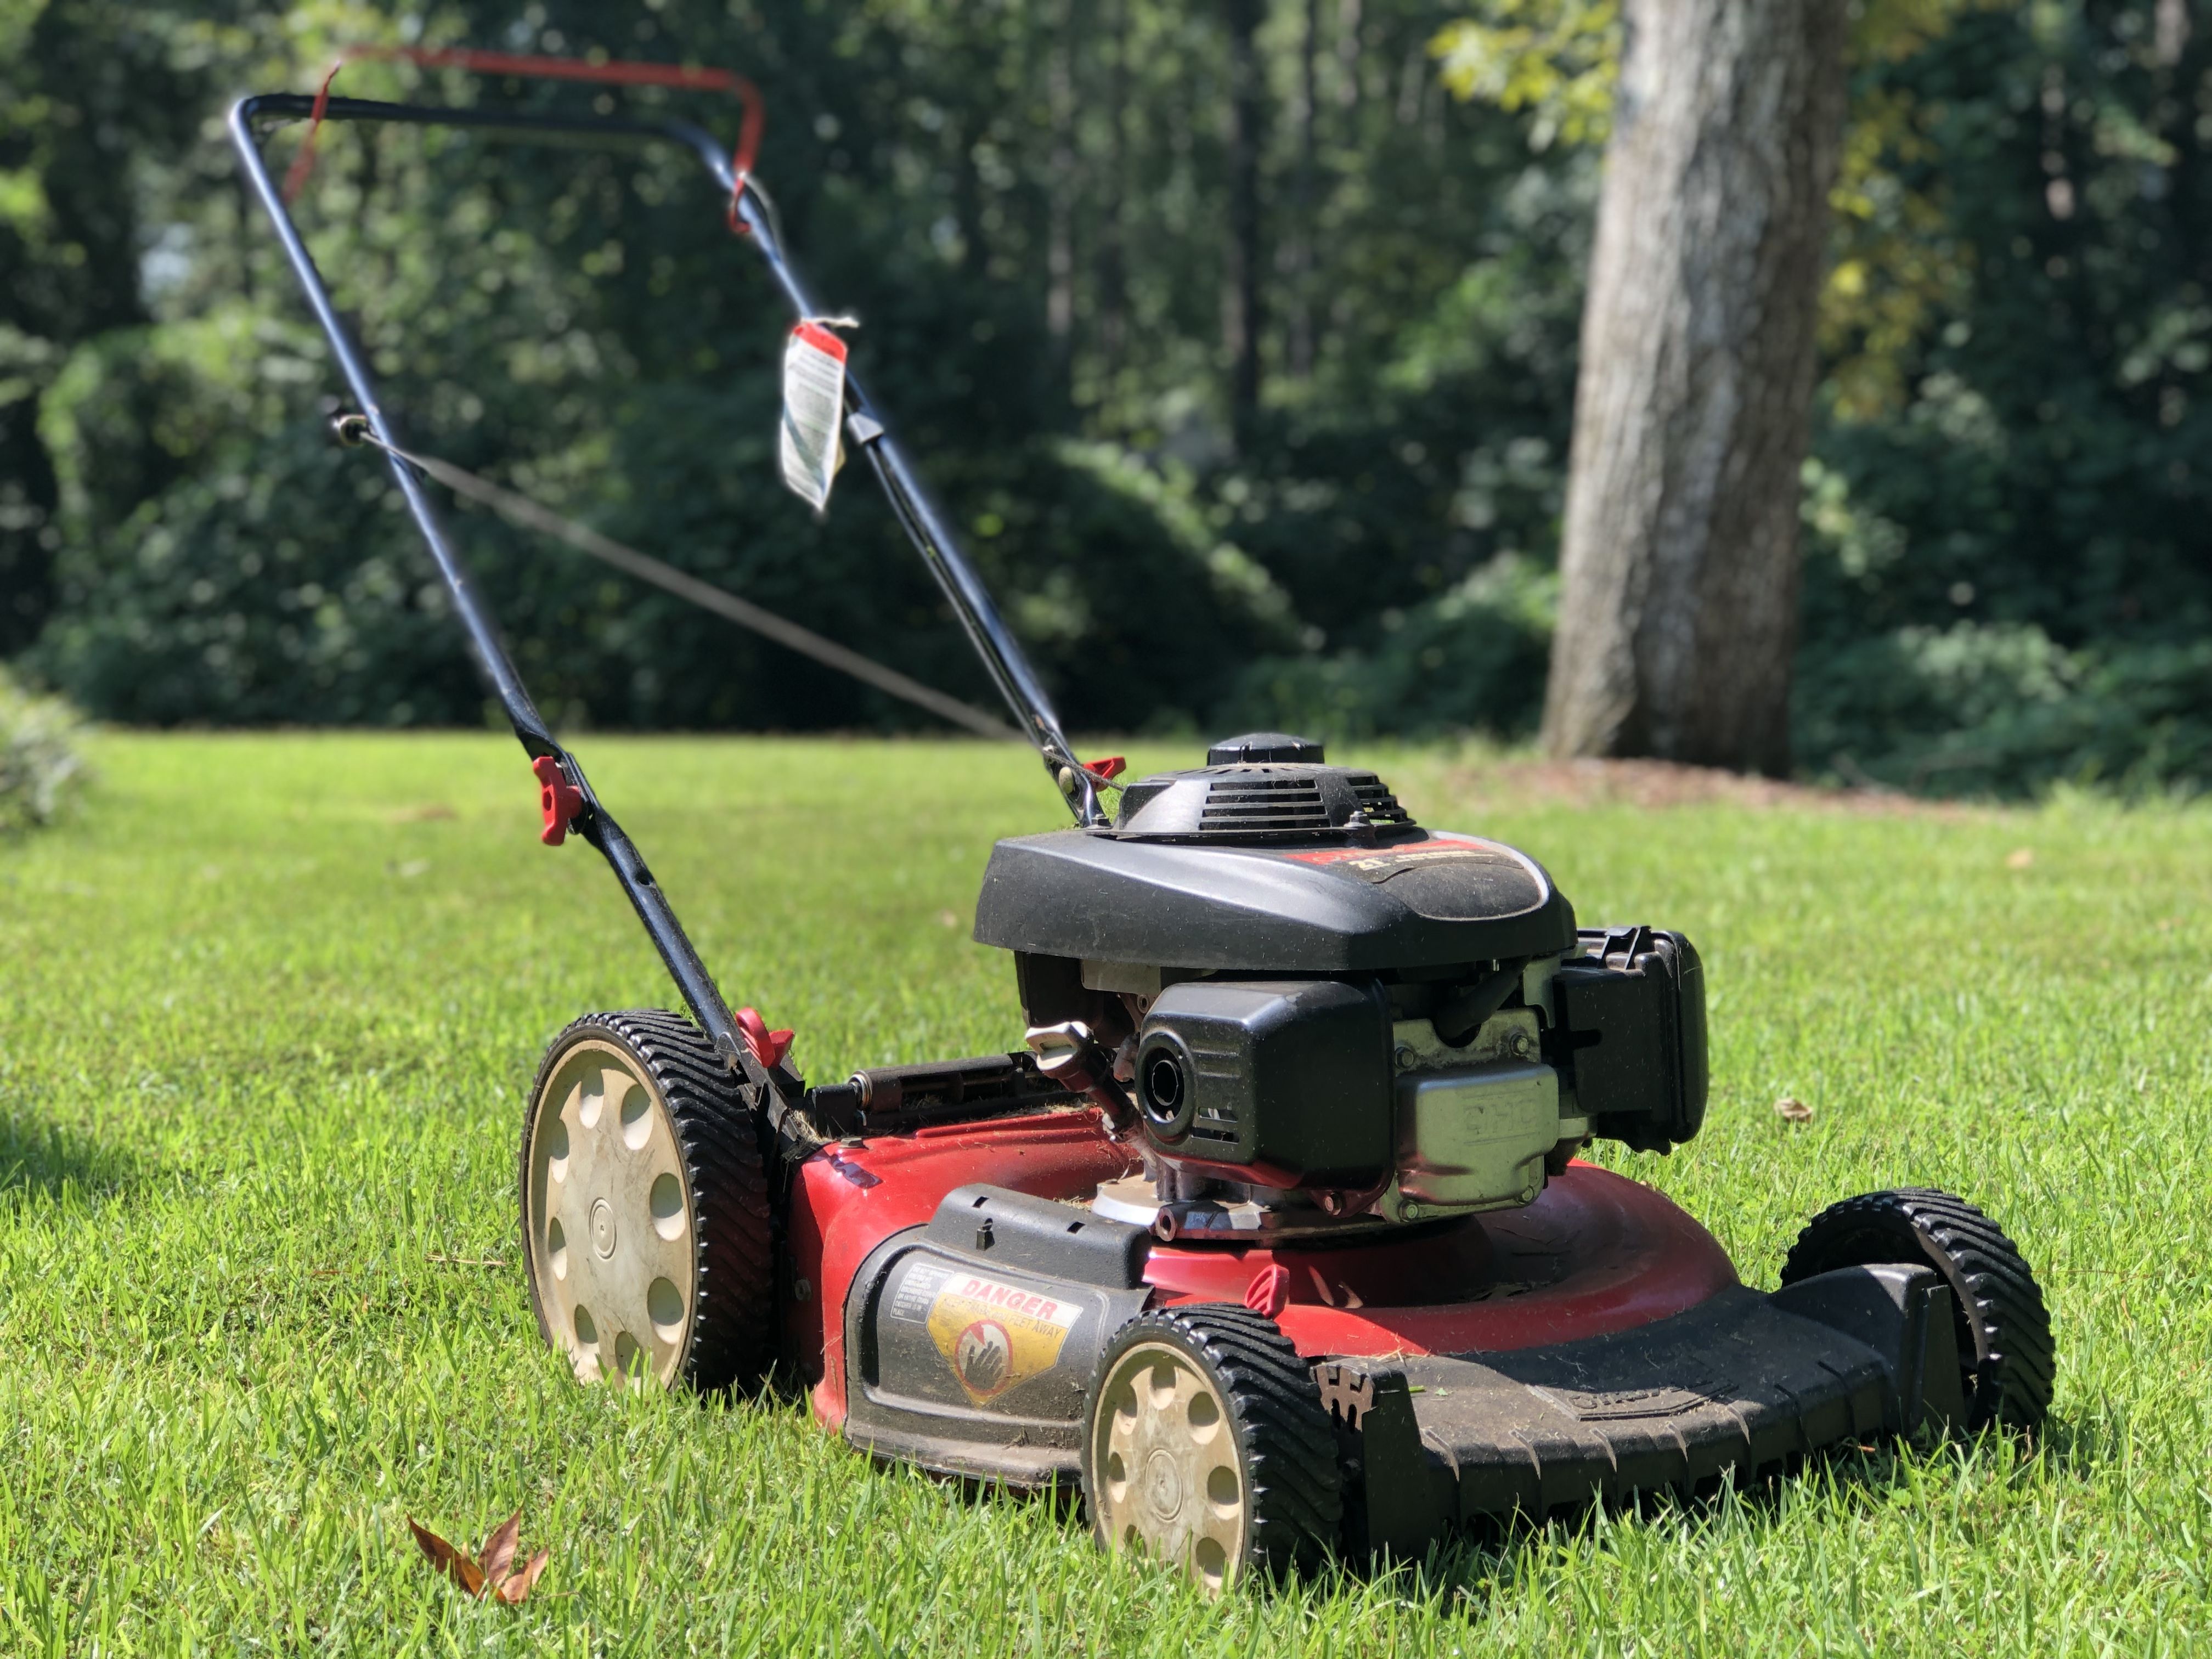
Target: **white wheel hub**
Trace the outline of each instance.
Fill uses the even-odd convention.
[[[1249,1540],[1249,1503],[1234,1426],[1219,1391],[1188,1355],[1165,1342],[1142,1342],[1119,1356],[1102,1386],[1090,1429],[1101,1534],[1112,1547],[1182,1567],[1204,1588],[1218,1591],[1243,1562]]]
[[[668,1384],[682,1365],[691,1332],[697,1227],[667,1106],[630,1057],[608,1042],[586,1037],[563,1054],[533,1104],[528,1146],[525,1213],[530,1272],[551,1337],[567,1352],[581,1381],[644,1374]]]

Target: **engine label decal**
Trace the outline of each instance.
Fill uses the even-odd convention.
[[[1048,1370],[1056,1363],[1067,1337],[1084,1310],[1082,1304],[1061,1299],[975,1274],[954,1272],[939,1281],[927,1316],[927,1330],[963,1391],[980,1406],[1030,1377]]]
[[[1287,860],[1325,867],[1370,882],[1381,882],[1409,869],[1448,863],[1499,866],[1526,871],[1526,860],[1509,848],[1477,839],[1437,834],[1428,841],[1395,848],[1336,848],[1283,854]]]

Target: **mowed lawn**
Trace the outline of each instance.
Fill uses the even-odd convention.
[[[1103,1559],[1064,1510],[872,1467],[784,1401],[715,1402],[578,1387],[537,1339],[519,1267],[514,1174],[521,1095],[546,1039],[581,1011],[670,1004],[671,993],[617,888],[586,847],[539,848],[532,781],[503,738],[110,736],[88,811],[62,829],[0,848],[0,1652],[100,1653],[1593,1654],[2204,1652],[2212,1643],[2212,811],[2063,802],[2030,812],[1574,807],[1504,789],[1440,752],[1370,753],[1425,822],[1504,836],[1544,860],[1587,921],[1644,921],[1686,930],[1704,950],[1712,990],[1714,1098],[1705,1135],[1671,1158],[1607,1154],[1701,1217],[1754,1284],[1771,1285],[1795,1229],[1827,1201],[1883,1185],[1941,1184],[1981,1201],[2024,1245],[2051,1297],[2061,1354],[2052,1424],[2042,1445],[1854,1454],[1711,1504],[1583,1517],[1455,1546],[1423,1565],[1202,1600],[1172,1577]],[[991,838],[1054,825],[1058,805],[1028,757],[975,744],[584,738],[579,752],[651,860],[729,994],[795,1028],[805,1071],[1006,1049],[1020,1037],[1010,963],[966,938]],[[419,1559],[405,1517],[472,1541],[519,1504],[525,1548],[553,1552],[538,1594],[520,1610],[465,1602]],[[1138,766],[1190,763],[1188,749],[1152,744]],[[1777,1119],[1784,1093],[1814,1107],[1809,1126]]]

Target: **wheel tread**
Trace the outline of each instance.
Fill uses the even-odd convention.
[[[1277,1571],[1311,1563],[1335,1546],[1342,1522],[1341,1476],[1334,1437],[1309,1366],[1273,1321],[1255,1311],[1227,1304],[1180,1304],[1138,1316],[1109,1344],[1085,1407],[1085,1483],[1087,1495],[1093,1481],[1090,1462],[1098,1383],[1126,1346],[1151,1336],[1167,1338],[1201,1355],[1227,1397],[1248,1472],[1252,1521],[1245,1565]]]
[[[1996,1423],[2033,1431],[2046,1417],[2053,1390],[2056,1354],[2047,1304],[2032,1268],[2005,1230],[1974,1205],[1938,1188],[1910,1188],[1866,1194],[1832,1205],[1806,1224],[1786,1259],[1781,1279],[1785,1285],[1840,1267],[1882,1261],[1919,1260],[1938,1271],[1954,1289],[1960,1320],[1975,1340],[1961,1357],[1966,1366],[1970,1431]]]
[[[570,1045],[586,1036],[613,1041],[640,1061],[668,1106],[697,1223],[692,1292],[696,1311],[691,1340],[680,1371],[684,1381],[703,1393],[753,1382],[764,1375],[775,1358],[778,1239],[762,1127],[708,1037],[684,1017],[665,1010],[635,1010],[586,1015],[571,1023],[550,1043],[525,1107],[520,1175],[527,1203],[530,1122],[540,1093]]]

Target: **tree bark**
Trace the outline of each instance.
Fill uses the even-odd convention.
[[[1789,767],[1788,698],[1799,594],[1798,507],[1815,362],[1816,310],[1845,100],[1844,0],[1627,0],[1620,82],[1586,301],[1565,534],[1560,616],[1546,701],[1544,743],[1555,756],[1648,756],[1778,774]]]

